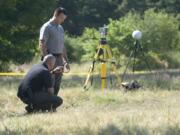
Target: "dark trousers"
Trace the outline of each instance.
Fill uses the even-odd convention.
[[[53,87],[54,85],[54,94],[57,95],[58,95],[59,89],[60,91],[60,86],[63,74],[61,73],[57,74],[52,75],[52,77],[54,81],[52,82],[54,82]],[[63,66],[63,58],[61,54],[53,54],[56,58],[56,60],[54,68],[56,68],[58,66]]]
[[[59,89],[60,91],[60,86],[62,78],[62,74],[54,74],[52,77],[54,81],[53,80],[54,84],[53,87],[54,85],[54,95],[58,95]]]
[[[61,73],[57,74],[53,74],[52,76],[53,80],[54,94],[57,95],[58,95],[60,88],[62,78],[63,74]],[[58,66],[63,66],[63,58],[62,54],[53,54],[54,57],[55,55],[56,60],[54,68],[56,68]],[[42,61],[44,57],[42,55],[41,59]]]
[[[58,97],[59,96],[48,94],[50,93],[42,92],[38,92],[40,93],[35,93],[32,98],[33,108],[39,110],[37,109],[46,110],[54,110],[63,103],[63,102],[62,98]]]
[[[28,105],[32,105],[33,109],[36,110],[54,110],[63,103],[63,102],[62,98],[59,97],[55,95],[52,95],[46,92],[37,92],[39,93],[35,93],[29,96],[30,95],[25,96],[23,96],[27,94],[20,95],[19,97],[24,103]]]

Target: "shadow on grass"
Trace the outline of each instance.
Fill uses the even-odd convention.
[[[64,131],[66,132],[61,134],[66,135],[72,134],[75,135],[151,135],[155,134],[162,135],[180,135],[180,128],[179,126],[175,126],[161,127],[154,129],[150,129],[145,127],[133,126],[125,126],[125,127],[121,129],[114,125],[115,124],[111,124],[106,127],[101,129],[97,132],[89,128],[77,129],[74,130],[76,131],[71,132],[71,130],[67,131]],[[52,130],[52,134],[51,132],[47,132],[42,128],[39,126],[34,126],[24,129],[11,130],[5,127],[3,131],[0,131],[0,135],[37,135],[49,135],[56,134]],[[58,134],[60,133],[56,133]]]
[[[180,127],[176,125],[177,126],[160,127],[156,129],[150,129],[146,127],[141,127],[134,125],[136,126],[126,126],[121,129],[114,125],[115,124],[111,124],[106,127],[99,130],[97,134],[95,131],[94,131],[88,128],[80,129],[82,130],[78,130],[73,134],[80,135],[150,135],[154,134],[165,135],[180,135]]]
[[[135,127],[125,127],[122,129],[120,129],[114,125],[110,124],[112,125],[109,125],[105,128],[101,129],[98,134],[99,135],[149,135],[148,129],[147,128],[139,127],[133,126]]]

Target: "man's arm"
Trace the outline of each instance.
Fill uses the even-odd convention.
[[[64,72],[63,71],[63,66],[58,66],[52,70],[51,73],[52,74],[56,74]]]
[[[64,47],[63,50],[63,61],[64,63],[68,63],[68,60],[66,47]]]
[[[41,29],[40,30],[39,45],[39,46],[42,56],[44,56],[48,54],[47,45],[46,44],[48,40],[49,36],[48,27],[43,25]]]
[[[47,48],[44,40],[42,39],[43,40],[39,40],[39,48],[42,56],[44,56],[48,54]]]
[[[63,50],[63,65],[65,65],[67,70],[71,71],[70,70],[70,66],[69,66],[67,54],[66,47],[64,47]]]

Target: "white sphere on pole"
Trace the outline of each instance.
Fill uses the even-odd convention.
[[[142,38],[142,32],[138,30],[134,30],[136,31],[133,31],[132,36],[134,39],[139,40]]]

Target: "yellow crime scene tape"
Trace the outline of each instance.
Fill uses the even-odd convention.
[[[23,76],[27,74],[24,72],[2,72],[1,71],[0,76]],[[71,73],[64,73],[63,75],[67,76],[78,75],[76,76],[81,75],[79,76],[87,75],[87,73],[73,73],[69,72]]]
[[[0,72],[0,76],[22,76],[26,75],[26,72]],[[73,73],[70,72],[69,73],[65,73],[62,75],[67,76],[74,76],[72,75],[83,76],[88,74],[86,73],[79,73],[73,72],[75,73],[71,72]],[[138,72],[137,70],[135,74],[143,74],[147,72],[141,71]],[[95,74],[94,72],[95,75],[100,74],[96,72]]]

